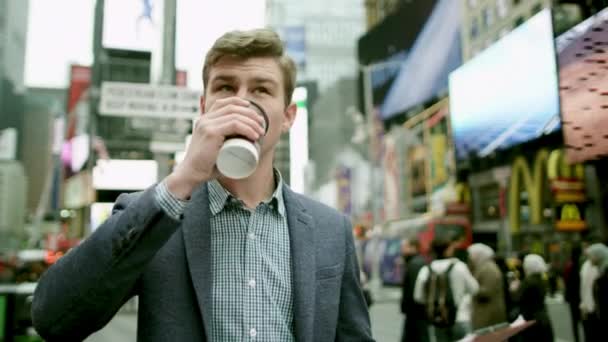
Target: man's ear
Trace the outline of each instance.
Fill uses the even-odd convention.
[[[281,131],[284,133],[288,132],[289,130],[292,126],[295,120],[297,112],[297,106],[296,104],[292,102],[291,104],[287,106],[284,112],[284,119],[282,124]]]

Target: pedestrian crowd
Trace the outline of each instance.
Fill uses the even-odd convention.
[[[490,246],[480,243],[475,243],[466,248],[466,253],[457,253],[461,243],[452,239],[435,239],[431,244],[430,253],[422,253],[420,243],[415,239],[403,239],[401,251],[404,261],[402,289],[401,312],[405,317],[401,341],[457,341],[470,334],[478,334],[510,324],[517,320],[534,321],[508,341],[531,342],[555,341],[554,329],[545,299],[555,295],[558,288],[558,278],[563,278],[564,298],[570,309],[574,341],[596,341],[601,335],[601,326],[608,322],[608,247],[602,243],[578,242],[572,244],[570,257],[561,273],[539,254],[523,253],[508,259],[497,254]]]

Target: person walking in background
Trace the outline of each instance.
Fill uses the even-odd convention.
[[[414,301],[425,305],[427,320],[432,324],[436,341],[453,341],[463,338],[466,330],[456,320],[457,311],[466,294],[474,295],[478,289],[478,284],[465,263],[453,257],[455,245],[450,240],[436,239],[432,243],[432,249],[436,259],[429,265],[421,269],[417,278],[414,291]]]
[[[572,246],[571,251],[571,259],[567,264],[564,271],[565,293],[565,299],[569,306],[571,317],[574,340],[576,342],[580,342],[579,331],[579,324],[581,320],[581,311],[580,307],[581,303],[581,278],[580,274],[582,250],[581,245],[577,243]]]
[[[545,299],[547,292],[547,286],[545,277],[548,268],[543,258],[536,254],[529,254],[524,258],[523,265],[525,276],[520,289],[520,313],[526,321],[535,320],[534,324],[523,331],[520,335],[520,342],[550,342],[554,341],[553,329],[551,323],[545,303]]]
[[[477,243],[472,245],[468,248],[469,258],[469,262],[473,274],[479,285],[478,291],[472,298],[472,328],[475,330],[505,322],[507,319],[504,296],[503,279],[502,273],[493,259],[494,255],[494,250],[485,244]]]
[[[580,296],[581,300],[580,307],[581,317],[585,339],[585,341],[593,341],[593,337],[598,336],[599,329],[595,301],[593,293],[593,289],[595,282],[599,275],[599,271],[598,267],[594,265],[588,257],[587,258],[581,267],[580,276],[581,281],[580,290]],[[589,254],[588,249],[586,249],[586,254]]]
[[[511,322],[517,317],[511,315],[514,308],[514,306],[510,289],[511,280],[510,277],[515,277],[514,272],[510,270],[509,266],[506,259],[503,255],[495,255],[494,259],[502,275],[503,291],[507,321]]]
[[[415,239],[403,239],[401,247],[402,255],[404,259],[405,270],[403,273],[401,311],[405,316],[402,338],[401,342],[410,341],[416,341],[425,342],[429,341],[427,322],[425,316],[425,311],[424,306],[414,300],[414,291],[418,275],[420,271],[426,264],[425,260],[419,253],[419,242]]]
[[[597,243],[590,246],[587,250],[587,254],[590,260],[598,269],[598,276],[593,287],[593,296],[595,304],[595,311],[597,315],[598,323],[601,328],[608,326],[608,247],[601,243]]]

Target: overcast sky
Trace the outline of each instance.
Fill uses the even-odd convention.
[[[92,59],[93,14],[96,0],[30,0],[30,14],[28,26],[25,78],[26,87],[67,87],[69,64],[91,65]],[[197,89],[202,86],[201,69],[204,56],[215,39],[228,30],[237,29],[244,29],[264,26],[265,0],[177,0],[176,64],[178,69],[188,70],[188,86]],[[106,18],[115,28],[112,32],[132,32],[132,35],[127,34],[117,35],[122,39],[134,39],[137,20],[134,14],[128,14],[130,8],[139,13],[143,0],[106,0],[110,4],[116,1],[120,7],[121,17]],[[145,27],[139,26],[139,40],[145,34]]]

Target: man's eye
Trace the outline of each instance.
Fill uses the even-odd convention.
[[[226,92],[230,92],[233,91],[233,87],[228,85],[222,85],[217,88],[218,91]]]
[[[255,89],[255,92],[258,93],[268,94],[269,92],[267,88],[263,87],[259,87]]]

